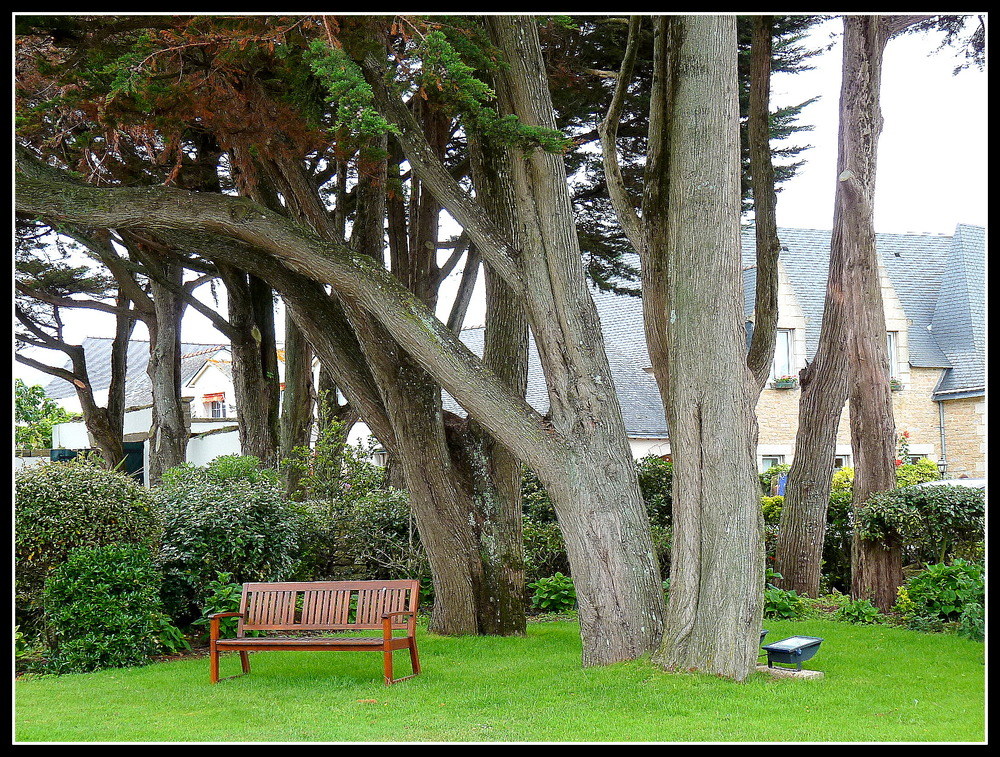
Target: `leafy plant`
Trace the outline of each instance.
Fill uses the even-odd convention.
[[[219,572],[216,577],[205,586],[206,596],[202,606],[202,615],[191,625],[203,627],[207,635],[209,623],[208,616],[215,613],[234,612],[239,611],[242,594],[242,585],[233,581],[233,574],[226,572]],[[220,634],[224,637],[232,637],[236,634],[238,623],[238,617],[220,618]]]
[[[924,570],[910,578],[905,585],[908,598],[913,604],[913,611],[915,615],[937,618],[947,621],[958,620],[967,607],[974,605],[985,606],[985,583],[983,566],[959,559],[950,564],[941,563],[928,566]]]
[[[287,579],[295,570],[301,527],[300,507],[286,500],[278,475],[261,470],[255,457],[238,459],[227,457],[217,459],[203,467],[185,465],[169,470],[154,493],[164,524],[160,561],[164,575],[163,596],[173,621],[183,624],[196,618],[212,582],[220,571],[231,573],[237,581],[266,581]]]
[[[144,664],[159,649],[162,609],[159,599],[160,577],[147,548],[131,545],[113,544],[99,547],[81,547],[73,550],[64,562],[55,569],[45,583],[44,600],[46,636],[50,650],[46,655],[45,666],[48,671],[57,673],[84,672],[113,667],[124,667]]]
[[[575,609],[577,601],[574,585],[571,578],[559,572],[549,577],[540,579],[528,586],[535,591],[532,596],[532,607],[542,611],[559,613]]]
[[[70,461],[19,468],[15,474],[15,579],[17,621],[29,632],[40,622],[41,597],[46,577],[65,560],[74,548],[129,543],[156,549],[161,527],[148,491],[125,473],[110,470],[84,457]]]
[[[764,592],[764,617],[782,619],[800,619],[806,610],[806,606],[795,590],[786,590],[779,588],[772,583],[776,579],[782,578],[781,574],[768,567],[766,573],[766,582]]]
[[[15,446],[19,449],[37,449],[50,448],[52,444],[52,429],[54,425],[72,420],[76,417],[46,396],[44,387],[37,385],[28,386],[22,379],[18,378],[14,381],[15,397]]]
[[[856,624],[878,624],[883,622],[884,617],[877,607],[874,606],[868,599],[849,601],[838,609],[834,614],[834,619]]]

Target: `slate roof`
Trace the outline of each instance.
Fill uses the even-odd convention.
[[[152,402],[152,394],[148,376],[146,372],[149,356],[149,341],[133,340],[128,343],[125,405],[129,407],[147,405]],[[107,390],[110,384],[111,350],[113,340],[109,338],[88,337],[83,341],[89,378],[94,391]],[[220,350],[229,348],[229,344],[209,344],[181,343],[182,354],[181,363],[182,385],[191,380],[210,358]],[[75,396],[75,389],[72,384],[60,378],[53,378],[45,388],[47,396],[53,399],[62,399]]]
[[[982,227],[959,225],[954,235],[876,234],[876,245],[888,277],[911,324],[908,330],[911,366],[947,368],[933,399],[959,396],[960,391],[980,395],[985,385],[985,231]],[[827,230],[779,229],[779,236],[783,249],[779,257],[806,319],[807,358],[815,354],[822,317],[832,232]],[[745,312],[752,313],[755,272],[752,268],[755,254],[753,229],[743,233]]]
[[[602,325],[612,377],[617,390],[627,432],[633,437],[666,438],[666,425],[662,404],[654,377],[644,369],[650,366],[643,325],[642,304],[640,298],[610,294],[591,289]],[[529,343],[529,359],[526,398],[530,405],[543,414],[549,410],[549,402],[544,378],[533,340]],[[482,355],[484,331],[482,327],[463,329],[461,340],[477,355]],[[445,409],[461,414],[465,414],[453,399],[445,395]]]

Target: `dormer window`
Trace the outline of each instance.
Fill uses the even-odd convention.
[[[207,417],[214,418],[225,418],[227,411],[225,399],[225,393],[221,393],[205,394],[203,400]]]

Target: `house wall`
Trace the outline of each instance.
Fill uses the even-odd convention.
[[[947,478],[957,478],[963,475],[970,478],[986,478],[986,446],[985,401],[984,396],[943,401],[946,454],[948,463]]]

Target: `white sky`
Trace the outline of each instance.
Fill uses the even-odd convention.
[[[986,226],[987,194],[987,74],[973,68],[951,75],[959,60],[951,50],[935,53],[940,35],[913,34],[892,39],[885,53],[881,98],[884,126],[879,143],[875,225],[877,232],[902,233],[953,234],[957,223]],[[778,227],[829,229],[832,225],[837,147],[837,111],[840,83],[842,21],[833,19],[814,30],[808,45],[820,47],[834,40],[833,48],[814,59],[815,70],[794,75],[777,75],[772,83],[772,107],[797,104],[819,93],[822,99],[803,110],[802,121],[814,125],[814,130],[793,136],[793,143],[814,146],[803,154],[807,162],[778,195]],[[72,339],[113,334],[111,318],[80,310],[76,326],[69,331]],[[183,339],[188,342],[225,342],[203,317],[190,311],[183,324]],[[14,375],[30,383],[48,383],[49,377],[14,362]],[[481,323],[482,307],[471,306],[467,325]],[[135,338],[147,338],[141,324],[136,328]],[[203,297],[208,299],[208,287],[203,287]],[[450,279],[457,282],[457,271]],[[55,358],[63,364],[61,353]]]

